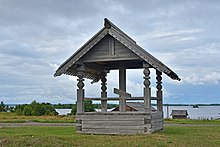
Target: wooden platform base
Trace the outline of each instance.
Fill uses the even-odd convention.
[[[156,131],[164,129],[163,128],[163,116],[162,112],[153,112],[149,113],[139,112],[108,112],[104,113],[98,112],[87,112],[85,113],[78,113],[76,117],[77,123],[77,132],[81,133],[98,134],[149,134]]]

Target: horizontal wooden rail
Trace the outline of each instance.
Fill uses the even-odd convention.
[[[118,101],[119,99],[119,97],[109,97],[95,98],[91,98],[87,97],[83,99],[88,100],[103,100],[114,101]],[[127,100],[144,100],[143,97],[126,97],[128,98],[124,98]],[[158,98],[156,97],[151,97],[151,100],[158,100]]]

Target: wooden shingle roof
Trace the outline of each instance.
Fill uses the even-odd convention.
[[[105,71],[105,72],[113,69],[118,69],[118,64],[124,63],[127,67],[126,68],[143,68],[143,62],[147,63],[153,68],[159,71],[164,73],[172,79],[175,80],[180,80],[177,74],[145,50],[136,44],[136,42],[122,31],[115,25],[106,18],[104,20],[104,27],[97,33],[79,49],[60,66],[56,71],[54,75],[55,77],[64,74],[69,75],[76,76],[77,70],[81,64],[85,64],[85,73],[84,78],[95,80],[99,80],[101,73]],[[100,56],[101,61],[92,59],[85,61],[85,59],[90,57],[97,53],[94,48],[96,48],[98,44],[101,48],[106,41],[111,39],[115,42],[119,44],[119,48],[126,48],[126,52],[130,51],[129,52],[133,54],[128,57],[119,58],[120,56],[120,52],[116,52],[119,54],[111,58],[111,62],[106,56]],[[91,53],[91,50],[95,51]]]

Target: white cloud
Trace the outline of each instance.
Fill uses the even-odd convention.
[[[73,1],[64,3],[58,0],[45,2],[28,0],[14,1],[9,0],[5,1],[0,1],[0,61],[0,99],[10,103],[30,101],[34,99],[56,102],[75,102],[76,94],[76,78],[64,76],[54,78],[53,75],[58,66],[68,58],[72,54],[103,26],[103,18],[108,17],[120,28],[133,38],[145,49],[158,58],[176,72],[182,79],[179,85],[165,76],[163,82],[169,84],[169,89],[165,87],[164,91],[165,97],[176,97],[175,90],[178,86],[189,84],[202,84],[219,85],[219,75],[220,71],[219,67],[220,47],[219,32],[220,20],[218,15],[220,10],[218,1],[199,1],[195,0],[191,1],[172,1],[167,2],[159,1],[139,1],[138,3],[133,1],[92,1],[87,0],[77,1]],[[138,71],[135,70],[128,74],[127,90],[133,95],[142,95],[143,83],[142,70]],[[108,90],[109,96],[115,96],[112,91],[114,87],[118,87],[118,76],[117,72],[112,71],[108,78]],[[86,94],[89,96],[100,96],[100,83],[91,85],[89,79],[86,83]],[[151,78],[153,88],[155,85],[155,75],[153,70]],[[183,96],[189,92],[182,91]],[[151,92],[155,94],[155,89]]]
[[[149,33],[145,35],[149,37],[148,38],[158,39],[169,38],[174,38],[184,36],[193,34],[203,32],[203,30],[201,29],[186,29],[182,30],[164,30],[166,31],[162,30],[156,30],[153,32],[151,32]]]
[[[197,84],[195,85],[200,84],[219,84],[220,82],[220,73],[214,72],[209,73],[204,75],[199,75],[193,74],[189,76],[184,78],[184,82],[192,84]]]

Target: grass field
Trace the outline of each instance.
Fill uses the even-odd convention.
[[[74,123],[75,121],[75,116],[19,116],[14,113],[6,112],[0,112],[0,123],[17,123],[30,122],[34,122],[51,123]]]
[[[179,147],[190,146],[208,146],[214,147],[220,146],[220,126],[166,126],[164,131],[155,133],[151,135],[95,135],[77,134],[74,127],[56,127],[48,126],[14,127],[0,127],[0,147],[3,146],[159,146],[157,147],[164,146]],[[30,121],[35,122],[60,123],[58,122],[67,123],[71,123],[75,122],[75,116],[18,116],[13,113],[0,113],[0,122],[28,122]],[[201,124],[220,125],[220,120],[176,120],[166,119],[163,121],[167,124]]]
[[[199,120],[185,119],[164,119],[164,123],[167,124],[200,124],[215,125],[220,125],[220,120]]]
[[[201,126],[193,126],[187,127],[181,126],[169,127],[165,127],[164,131],[155,133],[151,135],[91,135],[79,134],[75,132],[75,127],[38,127],[4,127],[0,128],[0,146],[62,146],[118,146],[122,147],[127,146],[156,146],[161,147],[165,146],[182,147],[192,147],[196,146],[219,147],[220,145],[220,127],[216,126],[211,126],[207,127]]]
[[[14,113],[6,112],[0,112],[0,123],[16,123],[33,122],[51,123],[75,123],[75,116],[19,116]],[[220,120],[193,120],[175,119],[165,119],[164,122],[166,124],[213,124],[211,125],[219,124],[220,126]]]

